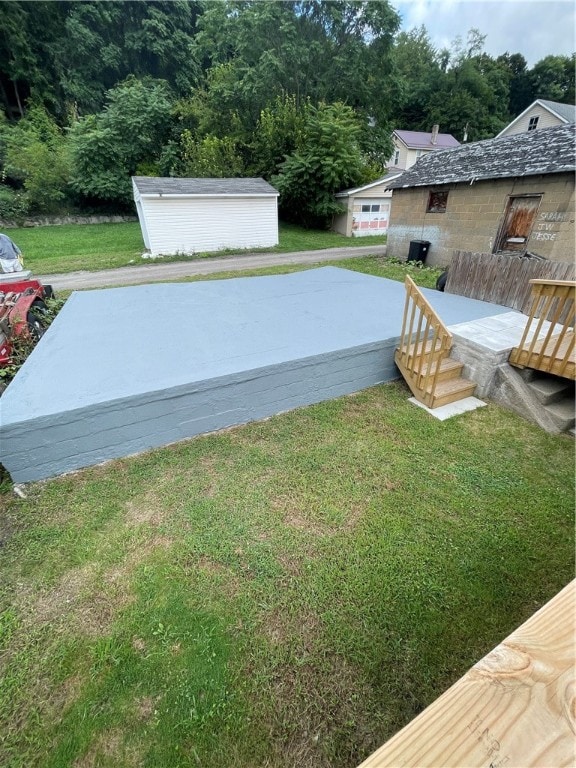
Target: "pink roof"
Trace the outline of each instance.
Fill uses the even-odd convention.
[[[432,132],[424,132],[404,130],[395,130],[394,134],[406,144],[408,148],[415,149],[444,149],[459,146],[460,142],[455,139],[451,134],[438,133],[435,144],[431,144]]]

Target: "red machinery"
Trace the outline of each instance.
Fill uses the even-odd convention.
[[[51,298],[53,294],[51,286],[44,286],[36,279],[8,280],[3,280],[0,274],[0,366],[9,365],[12,348],[11,338],[18,336],[27,336],[36,339],[40,338],[45,329],[42,319],[42,313],[46,308],[45,299]]]

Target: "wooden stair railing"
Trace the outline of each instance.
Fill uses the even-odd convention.
[[[429,408],[434,408],[471,396],[475,389],[475,384],[461,377],[463,364],[449,357],[449,353],[452,346],[452,336],[437,314],[410,277],[405,278],[406,296],[400,340],[395,353],[395,361],[415,398]]]
[[[575,305],[576,281],[562,281],[534,279],[529,282],[532,286],[532,299],[530,312],[524,333],[519,345],[512,350],[509,357],[509,364],[521,368],[530,368],[574,380],[576,376],[575,341]],[[550,326],[545,326],[546,321]]]

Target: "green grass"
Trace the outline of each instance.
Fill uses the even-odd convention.
[[[52,274],[83,270],[92,271],[145,263],[141,258],[144,248],[139,222],[120,223],[91,225],[72,225],[11,229],[9,235],[19,246],[24,255],[25,266],[36,274]],[[344,246],[351,247],[382,243],[386,241],[385,235],[368,238],[348,238],[333,232],[308,230],[292,225],[280,223],[279,246],[264,251],[283,253],[295,251],[321,249]],[[164,261],[180,261],[214,256],[219,254],[207,253],[192,257],[174,256]],[[229,250],[220,252],[220,256],[243,252]]]
[[[493,404],[442,424],[408,403],[405,386],[398,382],[346,397],[32,486],[25,501],[3,494],[0,515],[0,655],[4,669],[0,691],[0,763],[7,768],[90,766],[172,768],[202,766],[335,768],[355,765],[416,714],[573,577],[573,441],[565,436],[551,436]]]
[[[357,394],[30,486],[25,501],[12,496],[6,483],[0,497],[0,656],[3,666],[0,687],[0,763],[7,768],[127,767],[340,768],[356,765],[421,710],[573,577],[573,440],[552,435],[493,405],[442,424],[408,403],[406,387],[398,381]],[[433,285],[439,271],[372,257],[336,264],[397,280],[409,272],[420,285]],[[300,269],[288,266],[240,274],[278,273]]]

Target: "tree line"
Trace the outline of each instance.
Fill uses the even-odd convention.
[[[130,175],[193,176],[263,176],[279,189],[283,217],[312,226],[323,226],[335,211],[333,192],[381,177],[391,156],[391,129],[430,130],[434,123],[461,141],[492,137],[536,98],[574,103],[574,57],[549,55],[530,68],[521,53],[506,53],[495,58],[484,52],[484,37],[475,29],[447,49],[437,50],[424,27],[400,33],[400,16],[389,2],[354,0],[222,0],[35,2],[3,2],[0,29],[0,218],[18,220],[31,213],[49,213],[72,207],[86,211],[129,209],[132,199]]]

